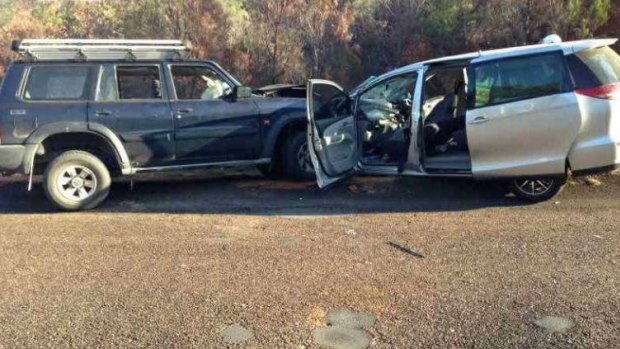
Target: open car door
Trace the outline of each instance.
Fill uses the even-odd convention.
[[[353,173],[359,161],[359,149],[352,100],[343,90],[340,86],[332,82],[323,80],[309,80],[307,88],[307,109],[309,125],[308,130],[308,146],[317,177],[318,187],[323,188],[347,177]]]

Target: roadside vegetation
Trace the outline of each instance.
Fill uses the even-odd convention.
[[[0,64],[7,65],[11,58],[10,40],[25,38],[179,38],[192,41],[197,57],[215,59],[248,84],[254,86],[283,82],[300,82],[309,77],[318,77],[336,80],[347,87],[352,87],[368,77],[418,60],[475,50],[536,43],[548,33],[556,33],[568,40],[592,37],[620,36],[620,0],[298,0],[55,0],[47,1],[21,0],[0,0],[0,22],[1,32]]]

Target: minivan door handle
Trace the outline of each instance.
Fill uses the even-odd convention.
[[[487,123],[490,120],[487,117],[481,116],[476,118],[468,124],[472,125],[475,125]]]

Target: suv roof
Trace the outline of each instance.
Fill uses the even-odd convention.
[[[186,45],[179,40],[110,40],[76,39],[26,39],[22,41],[13,41],[11,48],[25,59],[31,61],[113,61],[178,60],[188,59],[188,54],[191,50],[191,44]]]

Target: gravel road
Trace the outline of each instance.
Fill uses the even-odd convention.
[[[0,348],[48,347],[272,348],[620,348],[620,177],[602,177],[602,185],[571,184],[555,201],[529,206],[503,195],[499,187],[465,181],[361,177],[323,192],[307,184],[268,181],[246,170],[227,177],[203,174],[140,177],[132,190],[127,182],[115,184],[109,200],[97,211],[73,214],[53,212],[39,187],[27,194],[23,180],[0,178]]]

